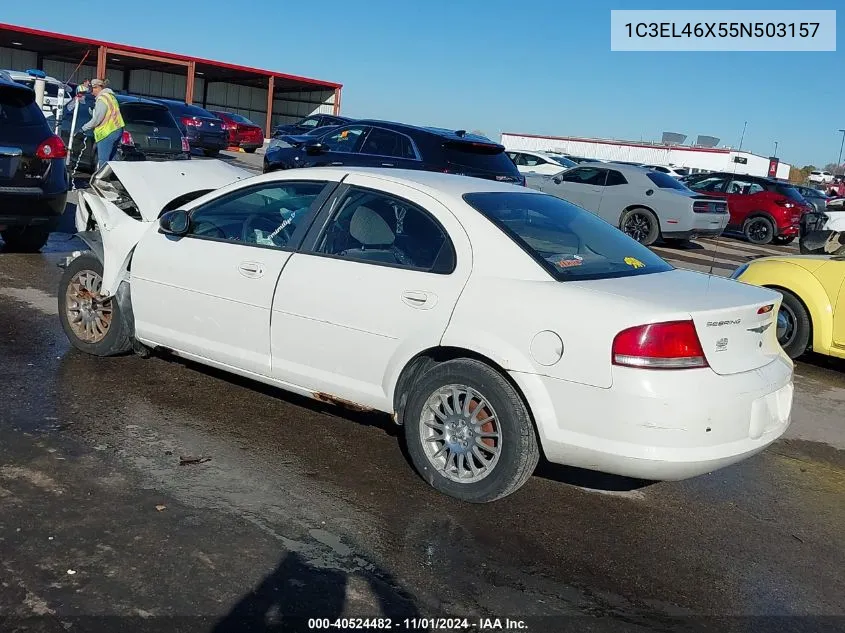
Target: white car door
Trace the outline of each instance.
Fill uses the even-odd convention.
[[[614,226],[619,227],[622,211],[643,197],[643,193],[632,187],[622,173],[616,170],[608,169],[597,215]]]
[[[533,173],[547,175],[555,174],[563,170],[562,166],[540,156],[528,153],[518,153],[516,159],[517,168],[520,173],[527,174]]]
[[[270,319],[273,294],[280,274],[291,255],[291,251],[307,230],[309,220],[331,188],[325,181],[276,181],[242,187],[198,206],[190,211],[190,224],[186,234],[178,236],[163,233],[158,225],[152,227],[139,242],[132,261],[131,290],[137,338],[146,344],[162,346],[202,360],[208,360],[244,371],[267,376],[270,372]]]
[[[543,190],[577,205],[594,213],[598,212],[601,202],[603,187],[607,173],[606,169],[593,166],[581,166],[566,171],[546,182]]]
[[[346,178],[335,199],[320,214],[301,251],[292,256],[280,279],[273,307],[271,331],[272,376],[279,380],[366,406],[390,410],[389,396],[391,379],[418,352],[438,345],[472,268],[470,242],[461,224],[441,202],[415,189],[374,176],[355,174]]]

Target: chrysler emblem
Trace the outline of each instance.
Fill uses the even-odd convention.
[[[153,130],[154,133],[156,133],[160,130],[156,127],[154,127]]]
[[[747,331],[755,333],[761,334],[767,330],[771,325],[771,322],[754,328],[749,328]]]

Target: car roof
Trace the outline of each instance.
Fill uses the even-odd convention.
[[[458,197],[466,193],[495,192],[526,193],[545,194],[523,186],[481,178],[421,170],[386,169],[380,168],[354,168],[330,167],[325,169],[341,171],[350,175],[357,174],[372,176],[388,181],[415,186],[419,186],[435,190]]]
[[[165,107],[164,105],[157,101],[150,99],[133,95],[121,94],[116,94],[117,99],[120,104],[141,104],[161,107]]]
[[[354,121],[357,124],[366,125],[370,125],[401,132],[421,133],[433,135],[450,140],[483,143],[488,144],[499,145],[498,143],[482,136],[464,132],[442,128],[419,126],[396,122],[372,119],[362,119]]]

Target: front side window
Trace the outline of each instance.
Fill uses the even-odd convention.
[[[593,167],[581,167],[567,171],[561,175],[561,180],[565,182],[569,182],[588,185],[604,186],[607,172],[606,170]]]
[[[594,215],[559,198],[539,193],[526,193],[497,192],[464,194],[464,200],[502,230],[558,281],[568,281],[631,276],[670,271],[673,267],[642,245]]]
[[[337,152],[355,152],[360,140],[366,128],[359,126],[354,127],[346,127],[324,137],[321,141],[330,151]]]
[[[532,167],[546,163],[543,159],[532,155],[526,154],[522,154],[522,162],[516,164],[520,165]]]
[[[325,187],[326,182],[287,182],[261,185],[233,193],[208,203],[193,211],[188,235],[201,238],[220,240],[244,244],[282,248],[287,247],[298,225],[308,213],[314,201]]]
[[[319,119],[314,117],[310,117],[303,120],[299,125],[303,127],[309,127],[307,128],[317,127],[319,123]]]
[[[352,188],[330,220],[316,252],[363,262],[394,266],[422,271],[447,274],[454,270],[455,258],[453,247],[444,230],[436,220],[421,208],[403,199],[372,191]]]

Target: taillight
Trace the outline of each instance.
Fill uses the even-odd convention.
[[[121,137],[121,144],[130,146],[134,145],[134,141],[130,133],[124,130]]]
[[[725,205],[707,201],[693,201],[693,211],[696,213],[725,213],[727,210]]]
[[[60,137],[56,136],[51,136],[39,145],[36,151],[36,157],[42,159],[48,160],[66,158],[67,156],[67,147]]]
[[[522,175],[520,176],[521,180],[521,183],[520,181],[521,186],[527,186],[527,180],[526,176]]]
[[[183,136],[182,138],[181,136],[181,143],[182,151],[185,152],[191,152],[189,142],[187,138]]]
[[[612,347],[612,363],[616,365],[648,369],[673,369],[702,368],[708,366],[693,320],[649,324],[626,329],[615,336]]]
[[[202,122],[190,117],[183,117],[181,120],[185,126],[199,127],[203,124],[201,123]]]

